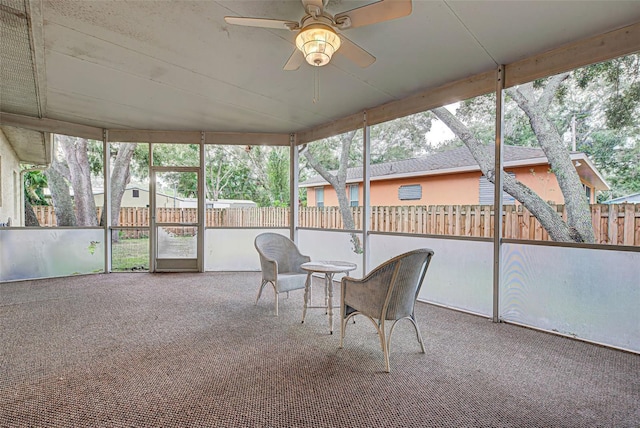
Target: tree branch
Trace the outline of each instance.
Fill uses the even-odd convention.
[[[308,148],[302,150],[305,157],[311,166],[330,184],[335,187],[337,186],[337,181],[336,177],[331,174],[315,157]]]
[[[556,241],[573,241],[570,229],[559,214],[538,195],[526,186],[507,174],[503,174],[503,190],[510,194],[532,213],[549,233],[552,239]],[[463,141],[478,164],[483,173],[491,183],[495,183],[495,168],[493,159],[488,150],[483,149],[483,145],[470,131],[463,123],[444,107],[440,107],[432,110],[435,115],[452,130],[457,137]],[[496,212],[502,209],[496,206]]]
[[[555,97],[557,91],[561,85],[570,75],[570,73],[562,73],[549,78],[547,82],[541,95],[536,104],[542,109],[547,110]],[[533,86],[532,83],[528,83],[527,85]]]
[[[583,242],[596,242],[591,221],[591,216],[588,204],[584,195],[580,178],[573,164],[569,153],[554,123],[547,117],[548,105],[554,93],[549,91],[553,88],[557,89],[563,80],[567,77],[565,73],[549,79],[550,90],[547,86],[538,103],[532,95],[532,84],[523,85],[519,88],[510,88],[507,92],[528,117],[532,129],[553,170],[564,198],[567,211],[567,224],[572,241]]]

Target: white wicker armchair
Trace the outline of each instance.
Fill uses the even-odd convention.
[[[256,237],[254,244],[259,254],[262,272],[262,280],[256,301],[256,305],[260,298],[264,287],[269,283],[273,286],[275,293],[275,314],[278,315],[278,295],[281,293],[299,289],[304,289],[307,276],[307,272],[301,269],[299,265],[310,261],[310,257],[301,254],[293,241],[282,235],[274,233],[263,233]]]
[[[421,334],[415,319],[414,306],[428,267],[434,252],[430,249],[417,249],[395,257],[377,267],[362,279],[356,279],[349,277],[342,277],[341,320],[341,333],[340,348],[343,347],[346,326],[349,319],[360,314],[368,318],[376,327],[384,356],[386,372],[390,372],[389,356],[391,335],[397,322],[402,319],[409,319],[413,325],[423,354],[425,350]],[[387,337],[385,328],[385,321],[393,321]]]

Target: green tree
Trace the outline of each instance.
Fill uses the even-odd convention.
[[[25,204],[24,208],[25,216],[25,226],[40,226],[39,222],[36,216],[32,206],[37,205],[44,206],[49,205],[44,194],[44,190],[48,185],[46,177],[42,171],[36,170],[23,172],[24,178],[24,198]]]
[[[429,112],[422,112],[398,119],[382,123],[371,127],[370,136],[371,144],[371,164],[376,164],[393,161],[425,156],[430,152],[429,147],[426,143],[426,135],[430,130],[433,117]],[[354,148],[359,155],[359,164],[362,164],[361,149],[361,144]]]
[[[347,193],[346,181],[348,168],[363,165],[362,138],[362,130],[354,130],[340,135],[331,137],[305,145],[300,149],[306,161],[306,166],[310,167],[332,186],[336,193],[343,224],[346,229],[355,229],[355,222]],[[371,164],[422,156],[428,152],[425,137],[431,126],[432,116],[427,112],[408,116],[371,127]],[[361,253],[362,249],[358,235],[352,234],[351,238],[354,252]],[[301,171],[301,180],[307,179],[307,172]]]
[[[354,141],[361,140],[359,131],[351,131],[340,135],[328,138],[319,144],[306,145],[301,148],[301,152],[310,166],[328,182],[332,186],[336,193],[339,205],[339,209],[345,229],[355,229],[355,223],[352,212],[346,192],[346,188],[347,170],[350,165],[351,148]],[[338,144],[340,145],[338,167],[337,171],[329,171],[323,162],[317,157],[318,153],[323,155],[327,153],[326,146],[334,148]],[[351,234],[351,240],[354,253],[362,253],[362,248],[360,240],[356,234]],[[333,163],[334,159],[329,156],[328,161]]]
[[[606,197],[615,197],[640,191],[640,128],[639,124],[640,110],[640,54],[634,54],[579,69],[574,72],[575,86],[590,92],[597,108],[578,118],[577,136],[578,148],[590,155],[599,169],[603,171],[612,189]]]
[[[588,154],[612,187],[612,194],[617,196],[640,189],[640,154],[638,121],[640,101],[639,85],[640,57],[636,54],[539,80],[507,90],[504,107],[504,144],[541,147],[549,160],[564,195],[568,216],[566,223],[537,195],[509,176],[504,176],[504,189],[532,212],[555,240],[589,242],[594,240],[589,210],[584,198],[581,183],[568,154],[573,147]],[[486,176],[492,181],[494,173],[492,169],[493,159],[488,158],[479,147],[493,143],[493,131],[495,96],[492,94],[462,102],[454,115],[442,108],[434,109],[433,113],[454,130],[459,142],[467,145]],[[460,144],[452,141],[450,145]]]
[[[60,135],[55,135],[54,146],[56,150],[52,164],[45,172],[55,208],[57,224],[61,226],[98,226],[98,221],[93,190],[92,180],[102,173],[102,143],[82,138]],[[129,167],[136,145],[135,143],[124,143],[113,146],[118,148],[112,152],[113,160],[113,166],[111,177],[112,224],[117,226],[119,218],[119,208],[124,190],[130,179]]]
[[[121,203],[126,187],[131,182],[131,172],[130,168],[131,162],[136,150],[137,143],[120,143],[118,144],[112,144],[110,154],[113,157],[112,164],[113,165],[110,177],[111,218],[111,226],[118,226],[119,224]],[[101,225],[105,225],[106,211],[102,210]],[[117,230],[112,235],[112,240],[115,241],[119,240]]]
[[[270,149],[267,161],[266,173],[267,175],[267,188],[269,195],[270,202],[272,206],[289,206],[290,200],[289,175],[289,157],[288,148],[280,147]]]
[[[25,201],[33,205],[42,205],[47,206],[49,204],[44,194],[44,190],[48,185],[46,176],[42,171],[38,170],[24,172],[24,193]]]
[[[557,129],[547,114],[550,105],[558,88],[568,75],[565,74],[551,77],[545,86],[537,89],[530,83],[508,90],[509,95],[528,116],[531,126],[554,171],[565,199],[568,217],[567,222],[538,195],[526,186],[509,175],[503,175],[503,189],[526,207],[540,222],[554,240],[563,241],[594,242],[594,238],[589,208],[583,195],[581,183],[562,138]],[[496,173],[491,152],[483,149],[491,141],[483,141],[477,136],[460,120],[445,108],[441,107],[431,111],[447,125],[468,148],[484,174],[490,182],[494,182]]]

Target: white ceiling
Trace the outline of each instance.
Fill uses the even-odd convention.
[[[118,1],[114,0],[78,1],[44,0],[41,7],[43,25],[45,84],[44,117],[103,128],[289,133],[306,129],[448,82],[493,69],[499,64],[507,64],[573,41],[622,27],[640,21],[640,1],[413,1],[413,13],[405,18],[346,31],[345,35],[378,58],[370,68],[361,69],[338,54],[328,66],[317,69],[305,64],[297,71],[282,71],[283,66],[294,48],[294,32],[227,25],[222,17],[229,15],[299,20],[304,12],[299,0],[277,1]],[[371,2],[343,0],[331,0],[325,10],[334,14]],[[313,103],[314,71],[318,71],[320,102]]]

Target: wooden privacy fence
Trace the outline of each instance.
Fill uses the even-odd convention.
[[[485,205],[447,205],[438,206],[372,207],[371,222],[371,230],[378,231],[477,237],[492,237],[494,232],[494,213],[493,206]],[[596,204],[591,206],[592,222],[596,243],[605,244],[640,246],[640,204]],[[520,205],[508,205],[503,208],[503,237],[507,239],[550,240],[548,233],[531,213]],[[564,205],[554,205],[555,210],[566,220],[567,214]]]
[[[381,206],[371,207],[370,231],[480,237],[492,237],[494,232],[494,211],[491,205],[438,205],[434,206]],[[640,204],[597,204],[591,206],[592,222],[597,244],[640,245]],[[289,227],[289,208],[267,207],[263,208],[240,208],[206,209],[205,220],[207,227]],[[521,206],[510,205],[503,208],[503,237],[510,239],[549,240],[548,234],[531,214]],[[344,224],[338,207],[300,207],[299,212],[299,227],[342,229]],[[197,222],[197,210],[193,208],[158,208],[157,221],[170,223]],[[149,208],[121,208],[119,226],[149,227]],[[34,210],[41,226],[56,226],[55,217],[52,207],[34,206]],[[352,207],[355,229],[362,229],[363,207]],[[566,219],[565,205],[555,205],[554,209]],[[135,232],[129,237],[136,237]]]

